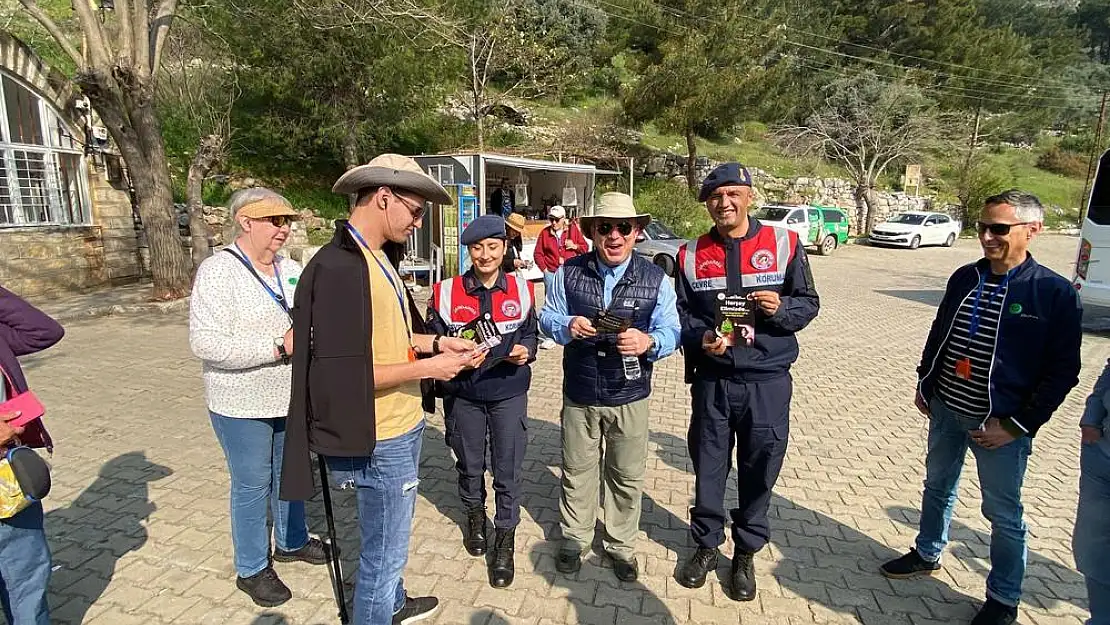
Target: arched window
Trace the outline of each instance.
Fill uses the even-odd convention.
[[[7,73],[0,71],[0,94],[4,103],[0,113],[0,228],[45,225],[85,225],[90,223],[89,204],[87,200],[85,166],[81,145],[61,117],[50,104]]]

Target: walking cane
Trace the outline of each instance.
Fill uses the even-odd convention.
[[[336,535],[330,491],[325,460],[322,455],[318,455],[319,472],[323,491],[323,499],[329,542],[329,552],[328,561],[329,574],[332,578],[335,600],[339,611],[338,616],[341,624],[347,625],[350,621],[345,600],[345,595],[339,549]]]

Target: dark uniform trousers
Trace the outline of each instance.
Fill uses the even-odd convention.
[[[460,497],[467,508],[484,506],[486,501],[485,480],[487,431],[489,440],[496,508],[494,522],[495,528],[506,529],[515,527],[519,522],[522,468],[526,445],[527,393],[505,399],[492,401],[473,401],[457,396],[444,397],[446,442],[455,454]]]
[[[792,394],[792,379],[787,372],[782,376],[756,382],[695,379],[692,384],[692,417],[688,439],[689,451],[696,477],[695,504],[691,511],[691,530],[694,540],[700,547],[715,548],[724,543],[725,497],[728,476],[732,466],[732,451],[736,451],[738,505],[731,510],[732,534],[735,546],[743,552],[756,553],[766,545],[770,536],[768,513],[772,491],[782,467],[788,444],[790,402]]]

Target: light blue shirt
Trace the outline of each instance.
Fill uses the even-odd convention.
[[[656,305],[650,317],[649,333],[655,343],[655,348],[644,356],[650,361],[660,360],[674,352],[680,339],[681,325],[677,310],[677,299],[673,283],[665,278],[661,283]],[[551,282],[551,292],[546,294],[545,303],[540,315],[540,327],[559,344],[566,345],[572,340],[569,327],[574,317],[569,315],[564,282],[564,268],[560,267]],[[611,267],[599,261],[596,265],[603,279],[603,304],[607,309],[611,302],[614,288],[624,275],[631,261],[631,257],[623,263],[615,267]]]

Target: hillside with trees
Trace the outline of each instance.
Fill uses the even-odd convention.
[[[172,201],[188,201],[195,220],[202,204],[226,200],[229,179],[249,177],[283,190],[297,205],[329,218],[342,213],[347,204],[327,190],[338,173],[385,150],[411,154],[481,149],[538,157],[579,158],[612,168],[663,151],[686,159],[686,191],[678,184],[639,184],[638,202],[657,211],[696,210],[691,194],[698,158],[735,159],[782,176],[812,175],[850,179],[866,215],[875,189],[900,189],[905,164],[922,164],[926,193],[973,216],[986,193],[1004,186],[1020,185],[1044,197],[1056,223],[1076,222],[1092,157],[1107,146],[1099,108],[1110,85],[1110,0],[1053,1],[1037,0],[529,0],[208,0],[2,0],[3,27],[68,76],[96,107],[136,177],[136,197],[156,260],[156,281],[164,298],[187,290],[189,259],[166,233],[175,217]]]

